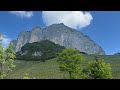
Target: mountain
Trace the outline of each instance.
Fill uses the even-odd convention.
[[[16,46],[17,42],[17,40],[13,40],[10,42],[14,44],[14,46]]]
[[[64,25],[65,24],[61,23],[59,24],[54,24],[44,28],[40,28],[39,26],[34,27],[32,30],[33,31],[27,31],[19,33],[17,40],[17,43],[15,49],[16,52],[20,51],[23,46],[27,43],[40,42],[38,41],[44,40],[48,40],[55,43],[56,44],[58,44],[67,48],[75,48],[79,50],[80,52],[84,52],[88,54],[97,54],[101,55],[105,54],[104,50],[89,37],[84,34],[81,32]]]
[[[21,49],[21,51],[17,52],[17,59],[20,60],[42,60],[42,61],[54,58],[57,56],[58,56],[58,54],[62,52],[65,47],[63,46],[59,46],[61,45],[56,44],[53,42],[47,40],[43,40],[39,42],[29,43],[25,44]]]
[[[14,51],[15,49],[17,44],[17,40],[13,40],[9,43],[13,43],[14,45]]]
[[[120,52],[116,53],[113,55],[120,55]]]

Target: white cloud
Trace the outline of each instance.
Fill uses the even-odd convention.
[[[75,11],[43,11],[42,14],[43,21],[47,26],[57,23],[64,23],[65,25],[75,29],[80,29],[89,25],[90,25],[91,22],[93,18],[91,14],[90,13],[90,12]]]
[[[10,13],[16,15],[16,16],[20,16],[22,18],[27,17],[25,18],[29,18],[33,16],[33,12],[31,11],[10,11]]]
[[[2,45],[5,47],[7,47],[9,44],[11,40],[11,39],[6,36],[6,35],[2,35],[4,36],[0,38],[1,40],[2,38]]]

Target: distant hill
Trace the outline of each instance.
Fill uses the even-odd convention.
[[[113,55],[120,55],[120,52],[116,53]]]
[[[63,48],[64,49],[66,48],[63,46],[59,46],[61,45],[56,44],[53,42],[47,40],[43,40],[39,42],[29,43],[26,44],[22,47],[20,52],[17,52],[17,59],[20,60],[44,60],[42,61],[54,58],[61,52],[62,52]]]
[[[75,48],[81,52],[85,52],[85,53],[89,54],[104,55],[105,53],[103,49],[89,37],[81,32],[71,28],[67,26],[62,23],[58,24],[55,24],[48,26],[44,28],[42,28],[38,26],[35,27],[31,30],[33,31],[27,31],[19,33],[17,40],[16,46],[15,49],[16,52],[20,51],[23,46],[27,43],[39,42],[40,41],[44,40],[48,40],[55,43],[56,44],[58,44],[65,47],[66,48]]]

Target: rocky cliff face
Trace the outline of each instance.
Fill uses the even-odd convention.
[[[43,40],[43,35],[44,37],[43,32],[43,30],[38,26],[37,26],[33,28],[31,34],[29,41],[29,43],[37,42]]]
[[[30,31],[24,31],[26,32],[21,32],[18,36],[17,43],[15,49],[16,52],[20,51],[22,46],[23,46],[27,43],[28,43],[30,39],[31,33]]]
[[[102,48],[98,45],[92,40],[89,37],[82,33],[73,29],[68,27],[61,23],[62,24],[54,24],[43,29],[42,29],[39,27],[38,26],[34,28],[33,29],[31,32],[23,32],[19,34],[15,50],[16,52],[20,51],[22,46],[23,46],[27,43],[31,43],[36,42],[43,40],[48,40],[56,43],[57,44],[62,45],[60,46],[65,46],[67,48],[75,48],[79,50],[80,52],[84,52],[88,54],[98,54],[100,55],[105,54],[105,53]]]

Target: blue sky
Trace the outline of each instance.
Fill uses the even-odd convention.
[[[18,12],[0,11],[0,32],[2,32],[5,37],[10,40],[5,40],[7,41],[15,39],[17,39],[19,32],[24,31],[30,31],[35,26],[40,26],[42,27],[47,25],[48,27],[50,24],[62,22],[69,26],[70,26],[82,32],[87,35],[92,39],[99,45],[103,48],[107,55],[108,54],[113,54],[117,52],[120,52],[120,12],[118,11],[89,11],[89,13],[79,12],[81,13],[75,12],[77,13],[72,12],[72,14],[67,12],[59,13],[53,12],[55,13],[38,11],[30,12],[32,13],[31,15],[29,11],[27,15],[27,12],[22,13],[23,16],[20,16]],[[61,18],[62,16],[62,20]]]

